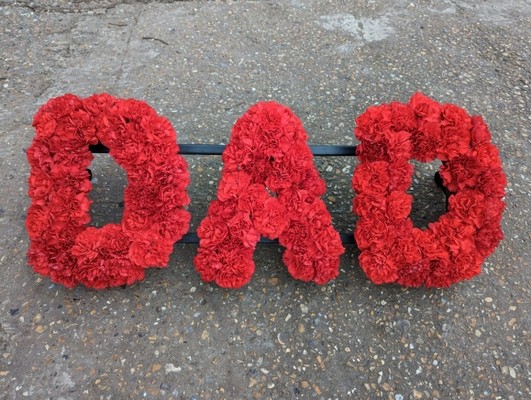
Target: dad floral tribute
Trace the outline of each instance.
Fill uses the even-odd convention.
[[[286,249],[283,258],[291,275],[297,279],[323,284],[338,276],[340,256],[344,251],[339,235],[331,224],[331,217],[321,197],[325,192],[326,188],[313,163],[313,156],[306,141],[308,137],[299,119],[286,107],[274,102],[262,102],[253,106],[235,123],[230,141],[222,156],[224,165],[216,199],[210,204],[206,218],[201,223],[198,230],[200,241],[199,252],[195,259],[195,265],[203,280],[212,281],[225,288],[238,288],[249,282],[254,272],[253,252],[261,234],[272,239],[277,238]]]
[[[117,99],[104,93],[84,99],[69,94],[50,100],[33,117],[36,136],[27,152],[30,165],[29,194],[31,201],[26,222],[30,240],[28,261],[35,271],[71,288],[79,284],[98,289],[127,284],[143,279],[145,268],[166,266],[173,246],[188,230],[191,215],[184,208],[189,202],[186,189],[190,181],[185,160],[180,156],[175,133],[169,121],[159,115],[143,101]],[[406,105],[396,102],[370,108],[358,118],[355,134],[361,143],[356,149],[361,163],[356,167],[352,181],[355,192],[354,211],[360,218],[355,230],[355,238],[361,253],[359,258],[361,267],[374,283],[396,283],[408,286],[444,287],[479,274],[482,263],[493,251],[503,237],[500,226],[506,182],[498,152],[481,116],[470,117],[463,109],[451,104],[440,104],[417,92]],[[326,188],[315,167],[302,123],[289,109],[275,102],[262,102],[253,106],[235,124],[230,141],[223,154],[224,165],[217,195],[198,229],[200,244],[194,263],[203,280],[228,288],[238,288],[248,283],[254,272],[253,252],[261,235],[278,240],[286,249],[283,258],[293,278],[323,284],[338,276],[340,255],[345,251],[321,197]],[[96,228],[88,226],[91,184],[87,168],[93,158],[88,146],[102,143],[127,174],[128,182],[124,195],[125,206],[121,223]],[[437,158],[442,161],[440,176],[450,194],[447,213],[423,230],[414,227],[410,217],[413,196],[407,193],[413,173],[412,159],[427,163]]]
[[[506,181],[497,148],[491,142],[491,134],[480,116],[471,117],[462,109],[452,104],[440,104],[417,92],[407,104],[394,103],[368,108],[357,120],[355,135],[361,142],[357,152],[360,162],[354,173],[352,184],[357,195],[354,200],[354,211],[360,217],[355,230],[355,239],[361,251],[360,265],[371,281],[378,284],[395,282],[407,286],[447,287],[461,280],[468,279],[480,273],[482,263],[493,251],[503,237],[500,225],[503,210]],[[409,161],[413,159],[423,162],[429,162],[437,158],[443,162],[440,171],[444,186],[453,194],[449,197],[448,211],[425,230],[416,228],[409,217],[413,197],[405,192],[411,185],[413,168]]]
[[[142,101],[117,99],[106,94],[95,95],[84,99],[68,94],[48,101],[35,115],[33,123],[37,134],[27,152],[31,169],[29,181],[29,194],[31,201],[26,222],[31,243],[28,252],[28,261],[35,271],[70,288],[80,284],[96,289],[133,283],[144,278],[144,270],[148,267],[162,267],[167,265],[174,244],[189,228],[190,215],[184,208],[189,202],[186,190],[190,180],[185,159],[179,155],[175,132],[168,120],[157,115],[153,109]],[[99,142],[109,148],[111,155],[127,174],[128,183],[124,195],[125,206],[121,223],[105,225],[101,228],[88,227],[90,202],[88,195],[92,187],[87,169],[93,157],[88,147]]]

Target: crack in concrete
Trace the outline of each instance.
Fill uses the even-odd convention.
[[[125,47],[125,51],[120,63],[112,88],[115,90],[123,74],[123,69],[125,61],[128,56],[131,42],[136,27],[137,27],[139,19],[143,10],[143,6],[139,11],[134,17],[134,23],[130,30]]]
[[[157,3],[168,4],[180,2],[188,2],[193,0],[121,0],[116,1],[110,0],[100,0],[84,2],[80,0],[73,2],[70,7],[63,7],[52,4],[48,5],[39,3],[35,1],[20,1],[0,0],[0,7],[13,8],[26,8],[35,13],[46,13],[75,14],[89,11],[110,10],[122,5],[127,5],[144,4]]]

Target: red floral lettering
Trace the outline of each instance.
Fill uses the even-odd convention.
[[[253,106],[235,124],[230,141],[223,154],[224,167],[217,193],[218,199],[211,203],[206,217],[201,223],[198,230],[200,241],[199,251],[194,263],[203,280],[214,281],[222,287],[237,288],[247,284],[254,273],[253,251],[261,235],[276,239],[286,248],[283,258],[291,275],[297,279],[323,284],[336,277],[339,271],[339,257],[344,251],[339,235],[331,225],[331,217],[320,197],[326,188],[313,164],[311,152],[306,142],[307,136],[299,119],[287,108],[275,102],[262,102]]]

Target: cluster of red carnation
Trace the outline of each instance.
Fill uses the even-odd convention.
[[[261,235],[273,239],[277,238],[286,249],[283,258],[291,275],[297,279],[324,284],[338,275],[340,256],[344,251],[339,235],[331,225],[331,217],[320,197],[325,193],[326,188],[313,163],[313,157],[307,142],[307,135],[299,119],[287,108],[275,102],[262,102],[253,106],[235,123],[230,140],[222,156],[224,165],[216,199],[210,204],[207,215],[197,230],[201,243],[194,263],[203,280],[214,281],[224,288],[238,288],[250,281],[254,271],[253,252]]]
[[[29,193],[31,200],[26,222],[31,243],[28,253],[29,264],[38,272],[70,288],[80,283],[94,289],[127,284],[143,279],[145,268],[166,266],[174,243],[188,231],[190,215],[184,208],[189,202],[186,190],[190,180],[185,160],[179,155],[175,132],[170,123],[142,101],[117,99],[102,93],[83,100],[71,94],[50,100],[35,115],[34,124],[37,134],[27,153],[30,164]],[[451,104],[442,105],[417,92],[407,104],[393,103],[370,108],[357,119],[356,137],[362,142],[358,147],[359,164],[354,173],[352,184],[355,191],[354,210],[360,217],[354,234],[360,251],[360,265],[372,281],[379,284],[395,282],[407,286],[445,287],[478,274],[486,257],[490,255],[503,237],[500,227],[506,181],[498,152],[481,117],[470,117],[463,109]],[[287,108],[275,102],[262,102],[253,106],[235,124],[230,141],[223,154],[224,167],[217,194],[198,230],[200,245],[194,263],[203,280],[214,281],[222,287],[238,288],[250,281],[254,271],[253,252],[261,236],[276,239],[286,248],[283,258],[293,278],[323,284],[338,276],[340,257],[344,250],[322,198],[326,188],[314,165],[306,134],[299,119]],[[125,206],[121,224],[106,224],[103,228],[88,227],[90,202],[88,195],[92,187],[87,169],[93,157],[88,147],[99,142],[109,148],[111,155],[127,173],[128,184],[124,193]],[[443,161],[439,173],[450,194],[447,213],[423,230],[414,227],[409,215],[412,207],[412,196],[407,193],[413,174],[412,159],[427,162],[437,159]]]
[[[480,116],[470,117],[464,110],[452,104],[440,104],[417,92],[407,104],[393,103],[370,108],[357,119],[356,137],[362,142],[358,147],[359,164],[354,173],[352,183],[357,195],[354,201],[354,210],[360,218],[355,231],[356,242],[361,251],[360,265],[370,279],[378,284],[395,282],[407,286],[447,287],[461,280],[470,278],[480,273],[482,263],[493,251],[503,237],[500,226],[506,182],[497,148],[491,142],[491,136],[485,123]],[[444,185],[452,194],[449,198],[448,212],[425,230],[416,228],[409,217],[413,197],[405,192],[411,185],[413,168],[409,161],[413,159],[428,163],[436,158],[442,161],[440,172]]]
[[[190,202],[185,190],[190,181],[185,159],[178,154],[175,131],[168,120],[157,115],[153,109],[142,101],[117,99],[102,93],[83,100],[73,95],[65,95],[51,100],[38,111],[34,118],[36,136],[27,152],[31,170],[29,181],[29,195],[31,200],[26,223],[31,242],[28,254],[28,263],[38,272],[68,287],[73,287],[80,283],[93,288],[102,288],[127,284],[143,279],[145,268],[166,266],[175,241],[179,240],[188,230],[190,215],[183,207]],[[112,156],[127,173],[128,184],[124,194],[125,206],[121,223],[105,225],[101,228],[88,227],[90,202],[88,195],[92,187],[87,170],[93,157],[88,146],[100,142],[109,148]]]

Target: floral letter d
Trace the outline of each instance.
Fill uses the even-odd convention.
[[[185,159],[178,154],[179,148],[176,142],[176,134],[169,120],[159,116],[146,103],[132,99],[118,99],[106,94],[94,95],[85,99],[69,94],[48,101],[36,114],[33,123],[37,134],[27,152],[31,170],[29,180],[29,194],[31,201],[26,221],[30,242],[28,261],[35,271],[71,288],[80,283],[88,287],[99,289],[133,283],[143,279],[145,268],[166,266],[175,241],[179,240],[188,229],[191,214],[183,208],[190,202],[185,188],[189,185],[189,175]],[[88,226],[90,219],[89,211],[91,202],[88,195],[92,187],[87,170],[93,157],[88,147],[100,142],[109,149],[111,155],[127,174],[128,184],[124,193],[124,211],[121,223],[111,223],[99,228]]]

